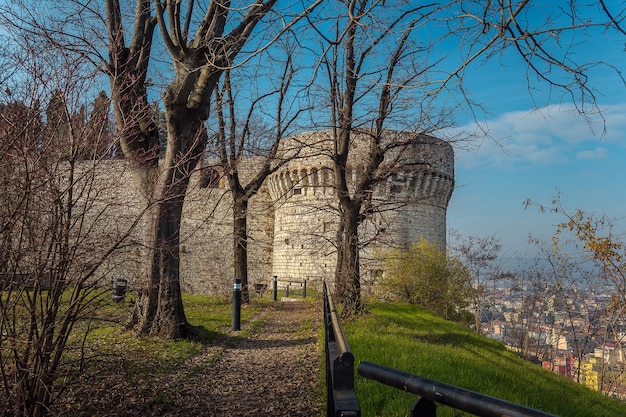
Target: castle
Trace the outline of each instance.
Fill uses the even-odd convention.
[[[333,185],[330,154],[331,138],[329,131],[319,131],[294,136],[283,140],[281,156],[292,153],[292,158],[266,180],[263,186],[250,201],[248,213],[248,277],[250,285],[269,282],[274,275],[282,282],[307,280],[314,286],[323,279],[332,280],[336,262],[335,237],[338,225],[337,199]],[[420,136],[411,140],[411,145],[389,153],[384,162],[385,168],[393,174],[375,188],[371,200],[376,212],[360,225],[361,257],[361,273],[364,284],[383,273],[381,259],[387,250],[419,241],[421,237],[445,247],[447,206],[454,188],[454,153],[449,143],[430,136]],[[192,176],[186,196],[181,228],[180,256],[181,262],[181,284],[184,292],[227,295],[232,289],[233,276],[232,233],[232,200],[225,181],[211,159],[203,161],[203,168]],[[138,271],[141,238],[137,237],[135,250],[126,250],[106,266],[111,274],[129,279],[131,285]],[[368,147],[366,137],[356,135],[348,166],[349,185],[353,186],[363,171]],[[125,207],[125,218],[130,219],[138,208],[131,187],[113,187],[118,207]],[[250,178],[262,161],[262,157],[248,157],[237,167],[243,182]],[[131,184],[130,174],[124,161],[109,161],[119,166],[108,168],[122,184]],[[410,134],[402,132],[388,132],[408,138]],[[129,204],[121,204],[126,198]]]

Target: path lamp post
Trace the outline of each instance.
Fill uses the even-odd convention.
[[[235,279],[234,282],[233,292],[232,311],[232,330],[236,331],[240,330],[241,305],[241,279]]]
[[[273,301],[277,301],[277,276],[273,276],[273,280],[272,297]]]

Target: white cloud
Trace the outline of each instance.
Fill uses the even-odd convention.
[[[619,105],[607,106],[602,109],[602,114],[587,115],[587,119],[575,111],[573,105],[551,106],[531,111],[521,111],[509,112],[487,121],[480,130],[475,124],[462,127],[452,132],[460,136],[472,136],[476,137],[474,149],[464,150],[457,147],[457,164],[466,167],[486,166],[511,167],[518,164],[535,165],[543,165],[576,160],[606,159],[612,152],[606,148],[626,146],[626,103]],[[486,136],[482,131],[488,132]]]
[[[609,154],[607,150],[601,147],[597,147],[594,149],[581,151],[576,153],[577,159],[582,160],[599,160],[607,158]]]

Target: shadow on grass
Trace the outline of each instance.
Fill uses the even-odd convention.
[[[212,343],[221,333],[213,330],[209,330],[202,325],[196,326],[189,324],[185,334],[185,338],[191,341],[199,343],[203,345],[208,345]]]
[[[463,334],[447,332],[446,333],[442,333],[414,335],[413,338],[417,340],[425,343],[446,346],[458,346],[467,343],[467,336]]]

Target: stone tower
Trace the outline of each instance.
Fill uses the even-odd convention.
[[[382,273],[380,258],[389,248],[406,246],[423,238],[438,243],[445,249],[446,229],[446,211],[454,187],[454,156],[452,147],[446,142],[431,136],[419,136],[411,138],[409,133],[388,131],[389,141],[411,142],[410,146],[401,146],[387,155],[383,170],[394,173],[375,189],[371,200],[377,212],[361,225],[361,270],[365,284],[369,275],[374,277]],[[338,227],[337,202],[334,188],[329,149],[332,144],[329,130],[298,135],[285,141],[284,148],[291,153],[298,148],[299,154],[268,180],[268,189],[274,204],[274,237],[272,263],[272,274],[285,281],[332,279],[336,263],[335,236]],[[352,186],[358,179],[366,159],[364,154],[369,149],[367,135],[356,136],[348,165],[348,174]]]

